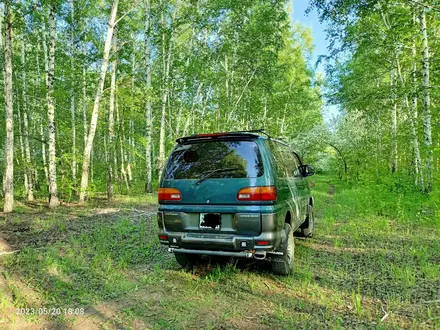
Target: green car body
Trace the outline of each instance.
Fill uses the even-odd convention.
[[[158,216],[159,238],[161,243],[169,246],[169,252],[175,253],[177,261],[183,265],[195,262],[200,255],[215,255],[267,259],[273,262],[275,272],[286,275],[290,273],[293,266],[293,232],[298,229],[305,236],[311,236],[313,229],[313,200],[306,177],[313,174],[313,168],[302,164],[298,155],[283,142],[253,133],[239,132],[192,136],[179,139],[165,166],[160,183]]]

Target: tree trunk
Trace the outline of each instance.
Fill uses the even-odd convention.
[[[130,148],[128,153],[126,154],[128,155],[127,160],[127,171],[129,183],[131,187],[133,178],[132,173],[132,163],[133,159],[134,141],[134,123],[132,119],[130,119],[129,126],[129,148]]]
[[[425,7],[423,8],[420,14],[420,27],[422,35],[423,43],[422,69],[423,83],[423,116],[424,138],[424,142],[426,149],[425,171],[426,175],[426,181],[425,190],[428,192],[432,191],[433,185],[433,157],[432,142],[431,123],[430,100],[430,68],[429,49],[427,27]]]
[[[22,34],[20,39],[21,49],[22,75],[22,98],[23,120],[23,131],[24,149],[25,157],[24,161],[25,165],[25,170],[27,178],[27,185],[26,189],[27,193],[27,201],[33,201],[34,199],[33,175],[30,151],[29,135],[28,112],[28,108],[29,100],[27,92],[26,67],[25,46],[24,41],[24,37]]]
[[[117,170],[115,141],[114,124],[115,95],[116,85],[116,72],[117,68],[116,53],[117,52],[116,47],[116,30],[113,36],[112,44],[113,52],[113,58],[111,64],[111,78],[110,95],[109,106],[108,129],[108,153],[109,155],[107,165],[107,196],[109,200],[113,200],[113,177]],[[113,169],[112,163],[112,158],[115,165]]]
[[[412,50],[413,60],[413,66],[411,74],[412,82],[412,96],[411,111],[409,115],[410,123],[411,133],[413,137],[414,145],[414,155],[416,171],[416,183],[422,191],[425,189],[424,184],[424,176],[420,151],[418,135],[417,134],[417,119],[418,115],[417,106],[418,102],[417,91],[417,73],[416,50],[416,46],[414,41]]]
[[[43,123],[44,119],[42,115],[40,115],[39,118],[39,129],[41,144],[41,149],[43,168],[45,176],[45,178],[47,186],[49,186],[49,181],[47,164],[46,153],[46,141],[44,132],[43,127]],[[37,69],[36,82],[36,83],[39,89],[40,87],[40,79],[41,75],[40,70],[40,63],[39,59],[40,49],[40,44],[39,44],[41,41],[39,35],[38,37],[38,41],[37,48],[35,53],[36,55],[36,71]],[[44,54],[47,54],[47,49],[45,46],[45,40],[44,38],[43,46],[46,53]],[[46,60],[45,63],[47,63]]]
[[[153,121],[152,118],[151,93],[151,54],[150,31],[150,0],[146,0],[145,3],[145,68],[146,90],[147,94],[145,108],[146,132],[146,165],[145,172],[146,170],[145,192],[150,194],[152,191],[152,159],[151,154]]]
[[[392,134],[393,138],[392,159],[392,165],[391,170],[393,174],[397,171],[398,161],[398,152],[397,129],[397,104],[396,97],[397,99],[395,88],[395,73],[393,68],[390,73],[390,84],[392,104],[392,111],[391,115],[392,119]]]
[[[21,105],[19,101],[17,101],[17,105],[16,107],[17,111],[17,115],[19,139],[19,144],[20,150],[21,160],[24,166],[23,179],[24,177],[24,190],[26,197],[28,193],[28,173],[25,167],[26,163],[23,136],[22,126],[22,122]],[[15,74],[17,72],[14,72],[14,76]],[[17,162],[19,162],[18,159]]]
[[[74,35],[75,31],[74,22],[74,1],[70,0],[71,18],[71,52],[70,56],[71,78],[71,89],[70,93],[71,101],[71,108],[70,106],[71,114],[71,122],[72,144],[72,160],[71,164],[72,178],[72,186],[76,187],[77,174],[76,153],[76,124],[75,101],[75,87],[74,80],[75,82],[74,61],[75,56]]]
[[[132,168],[131,164],[133,159],[133,153],[134,147],[133,149],[134,140],[133,127],[134,123],[132,117],[134,112],[136,111],[134,102],[131,104],[130,113],[129,127],[128,136],[128,152],[126,153],[127,169],[128,178],[129,182],[129,186],[131,186],[133,177],[132,176]],[[132,96],[133,100],[135,99],[136,89],[136,58],[135,53],[136,49],[136,45],[134,36],[132,37],[133,45],[133,51],[131,59],[132,61]]]
[[[86,81],[86,65],[87,64],[83,63],[82,74],[82,109],[83,125],[83,129],[84,149],[86,148],[88,132],[87,111],[87,102]],[[86,54],[85,51],[85,46],[83,49],[83,53],[84,59]]]
[[[41,116],[40,121],[40,136],[42,143],[42,159],[44,172],[45,174],[46,183],[49,187],[49,178],[47,164],[46,149],[46,145],[44,132],[43,127],[43,119]]]
[[[54,208],[59,205],[57,185],[56,160],[55,116],[54,99],[54,88],[53,84],[54,80],[55,58],[56,27],[55,24],[55,8],[51,5],[49,13],[49,50],[47,62],[46,78],[47,94],[48,121],[49,163],[49,207]]]
[[[171,62],[172,46],[171,38],[173,37],[171,33],[168,42],[168,54],[166,47],[165,25],[166,23],[165,16],[162,12],[162,60],[163,64],[162,99],[162,112],[160,120],[159,143],[159,152],[158,167],[159,181],[165,164],[165,143],[166,115],[168,95],[170,90],[169,85],[169,78]],[[175,11],[171,20],[173,23]]]
[[[5,0],[4,4],[5,6],[5,20],[6,24],[5,29],[5,49],[4,53],[5,69],[4,89],[5,101],[6,140],[5,141],[5,171],[4,190],[5,198],[3,211],[6,213],[12,212],[14,203],[13,190],[14,190],[13,183],[13,168],[14,146],[14,136],[13,113],[13,96],[12,73],[13,70],[12,65],[12,30],[11,7],[10,0]]]
[[[129,186],[126,169],[125,168],[125,159],[124,144],[125,138],[124,121],[124,117],[121,118],[119,111],[119,104],[117,98],[116,99],[116,114],[119,131],[119,135],[118,133],[119,138],[120,152],[121,173],[122,179],[123,179],[126,186],[127,191],[129,190]],[[116,151],[115,153],[115,159],[116,157]],[[117,170],[117,168],[114,169]]]
[[[118,0],[114,0],[110,15],[109,22],[104,50],[103,58],[100,75],[96,92],[92,114],[89,129],[86,145],[84,150],[82,172],[80,196],[79,200],[82,204],[85,199],[88,186],[89,167],[94,137],[95,135],[98,118],[98,113],[106,74],[114,27],[116,19],[118,3]]]
[[[419,175],[423,173],[421,166],[421,158],[420,153],[419,142],[414,122],[414,112],[417,105],[417,97],[415,93],[413,96],[412,108],[410,108],[408,96],[406,94],[404,97],[404,103],[407,110],[408,118],[410,125],[411,135],[413,140],[413,144],[415,159],[414,169],[416,174],[416,182],[418,182],[422,191],[424,188],[423,175],[421,176]],[[400,82],[403,89],[405,89],[405,82],[402,74],[400,62],[399,58],[396,57],[397,71]],[[415,78],[413,76],[414,82],[415,84]]]
[[[160,124],[159,145],[158,172],[159,181],[160,179],[165,162],[165,147],[166,139],[165,141],[166,127],[166,107],[169,90],[169,75],[171,56],[171,35],[168,44],[168,54],[166,48],[165,23],[165,18],[163,13],[162,15],[162,51],[163,71],[162,94],[161,103],[162,107]]]

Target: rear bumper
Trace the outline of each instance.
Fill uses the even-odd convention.
[[[250,252],[240,252],[222,251],[200,250],[195,250],[176,248],[168,248],[168,252],[172,253],[191,254],[203,255],[222,256],[241,257],[248,258],[252,258],[254,253]]]
[[[160,226],[159,235],[160,243],[170,247],[174,253],[185,253],[232,256],[243,257],[251,257],[256,252],[268,252],[276,250],[281,244],[283,225],[278,224],[278,218],[276,213],[263,213],[261,216],[261,232],[256,235],[247,235],[231,232],[205,232],[199,231],[177,232],[167,230],[164,225]]]

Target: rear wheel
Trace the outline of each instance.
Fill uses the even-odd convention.
[[[185,267],[197,264],[199,262],[200,258],[200,256],[199,255],[191,254],[175,253],[174,255],[177,262],[178,263],[182,266]]]
[[[313,207],[314,206],[310,205],[308,207],[308,212],[307,217],[305,221],[301,227],[301,233],[303,237],[311,237],[313,236],[314,228],[314,220]]]
[[[283,252],[283,256],[275,258],[271,261],[273,272],[276,274],[283,275],[285,276],[291,274],[293,270],[294,256],[294,239],[293,232],[291,228],[290,224],[286,223],[284,226],[284,235],[285,235],[283,240],[281,252]]]

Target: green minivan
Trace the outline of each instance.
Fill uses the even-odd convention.
[[[259,260],[269,260],[275,273],[288,276],[292,271],[294,256],[294,231],[305,237],[313,236],[314,223],[313,210],[314,200],[310,193],[307,177],[315,173],[311,165],[303,165],[299,156],[286,143],[268,136],[261,130],[194,135],[179,138],[163,170],[158,192],[159,207],[157,217],[160,243],[167,245],[169,252],[174,253],[177,262],[183,266],[194,264],[203,255],[253,258]]]

